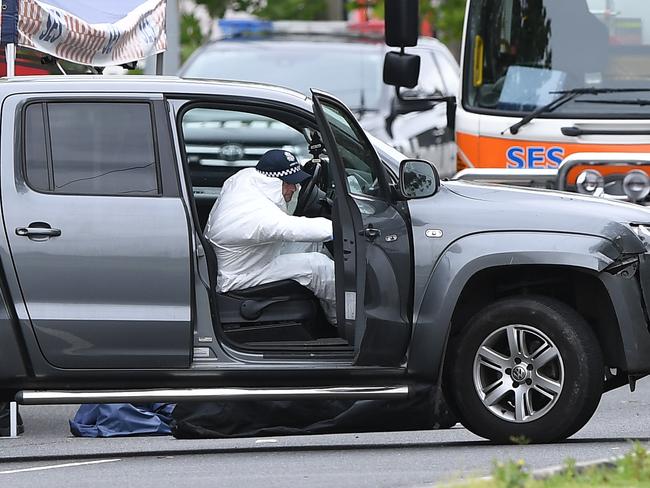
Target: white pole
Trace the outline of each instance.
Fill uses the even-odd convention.
[[[178,0],[167,0],[166,19],[167,49],[164,58],[163,73],[166,75],[176,75],[180,67],[180,16]]]
[[[178,72],[180,65],[180,18],[178,0],[166,0],[166,26],[165,26],[167,41],[167,48],[163,56],[159,55],[150,56],[146,60],[144,74],[151,75],[165,74],[168,75],[174,75]]]
[[[5,48],[6,54],[7,76],[9,78],[15,77],[16,46],[16,45],[12,43],[8,43]]]

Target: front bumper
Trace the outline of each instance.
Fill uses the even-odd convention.
[[[471,168],[460,171],[452,179],[457,180],[473,181],[539,188],[553,189],[572,192],[577,192],[575,181],[578,174],[586,169],[594,169],[605,173],[605,187],[597,196],[610,200],[623,201],[633,201],[623,192],[622,181],[629,171],[640,169],[650,174],[650,154],[646,153],[575,153],[565,158],[557,169],[530,169],[482,168]],[[641,201],[634,202],[643,205],[650,206],[650,196]]]
[[[639,258],[637,273],[629,274],[622,273],[612,274],[605,272],[601,273],[599,277],[605,286],[612,302],[620,331],[625,365],[623,366],[626,373],[633,375],[650,373],[650,332],[649,328],[650,320],[650,254],[641,254]]]

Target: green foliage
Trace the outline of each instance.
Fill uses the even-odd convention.
[[[612,486],[630,488],[650,488],[650,453],[640,442],[635,442],[629,452],[616,462],[587,468],[579,468],[574,459],[567,459],[561,472],[555,475],[536,480],[526,466],[523,460],[514,461],[494,462],[491,480],[478,480],[464,484],[455,483],[454,486],[470,488],[581,488],[604,487]]]
[[[492,474],[496,485],[500,488],[524,488],[530,478],[530,474],[527,469],[523,460],[514,461],[510,460],[503,462],[494,462]]]
[[[443,0],[439,7],[433,9],[434,21],[434,25],[440,39],[445,42],[459,41],[462,37],[463,24],[465,11],[466,0]]]
[[[578,476],[578,472],[576,466],[576,460],[573,458],[567,458],[564,463],[564,469],[562,473],[562,478],[567,481],[574,480]]]
[[[210,16],[214,19],[222,18],[227,9],[249,13],[263,19],[272,20],[286,19],[291,20],[326,20],[328,15],[327,0],[195,0],[197,4],[205,6]],[[201,33],[198,22],[192,14],[184,14],[181,19],[180,31],[181,41],[181,59],[183,63],[191,54],[197,48],[205,41]]]
[[[266,3],[263,7],[254,9],[253,13],[264,19],[273,20],[289,19],[292,20],[327,20],[328,16],[327,4],[326,0],[275,0],[261,3]]]
[[[203,43],[203,37],[200,28],[199,23],[195,17],[189,14],[183,14],[180,21],[180,32],[181,54],[181,61],[184,62],[191,54],[195,50]]]
[[[419,0],[421,20],[431,23],[435,30],[438,38],[445,42],[461,41],[466,0],[442,0],[439,6],[433,7],[431,0]],[[384,18],[384,0],[377,0],[371,7],[374,15],[380,18]],[[352,1],[347,4],[350,9],[366,3]]]
[[[617,472],[627,479],[638,481],[650,481],[650,454],[638,441],[633,444],[632,450],[626,454],[618,464]]]
[[[212,0],[196,0],[197,4],[205,5],[213,18],[222,18],[227,8],[237,11],[244,11],[268,20],[323,20],[327,19],[327,0],[321,0]]]
[[[213,18],[222,18],[228,8],[236,11],[243,11],[270,20],[326,20],[328,15],[327,0],[195,0],[197,4],[204,5]],[[419,0],[421,18],[433,24],[439,38],[446,42],[457,41],[461,39],[466,0],[442,0],[438,7],[433,7],[431,0]],[[349,10],[357,8],[370,8],[376,17],[383,18],[384,14],[384,0],[348,0],[345,7]]]

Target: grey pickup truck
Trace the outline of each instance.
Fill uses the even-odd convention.
[[[650,213],[642,207],[559,192],[441,181],[431,163],[408,159],[365,133],[345,105],[325,93],[313,91],[312,98],[277,87],[251,83],[192,81],[170,77],[68,77],[16,78],[0,82],[0,181],[2,224],[0,246],[2,317],[0,324],[0,400],[25,404],[309,398],[406,398],[422,386],[445,398],[467,428],[498,443],[524,437],[533,442],[552,442],[570,436],[589,420],[605,391],[633,382],[650,371],[649,295],[650,291]],[[312,292],[289,280],[220,294],[214,286],[219,263],[201,231],[225,177],[253,163],[265,149],[280,146],[296,150],[313,176],[301,190],[295,214],[332,218],[335,236],[329,248],[336,265],[338,327],[328,325]],[[246,138],[253,131],[266,137]]]

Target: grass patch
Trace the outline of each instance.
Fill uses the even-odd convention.
[[[494,461],[491,480],[469,482],[465,484],[454,484],[454,486],[470,488],[560,488],[583,487],[639,487],[650,488],[650,452],[638,442],[634,442],[631,450],[620,459],[614,462],[612,466],[581,468],[577,466],[575,460],[571,459],[566,460],[560,473],[541,479],[536,479],[523,460]]]

